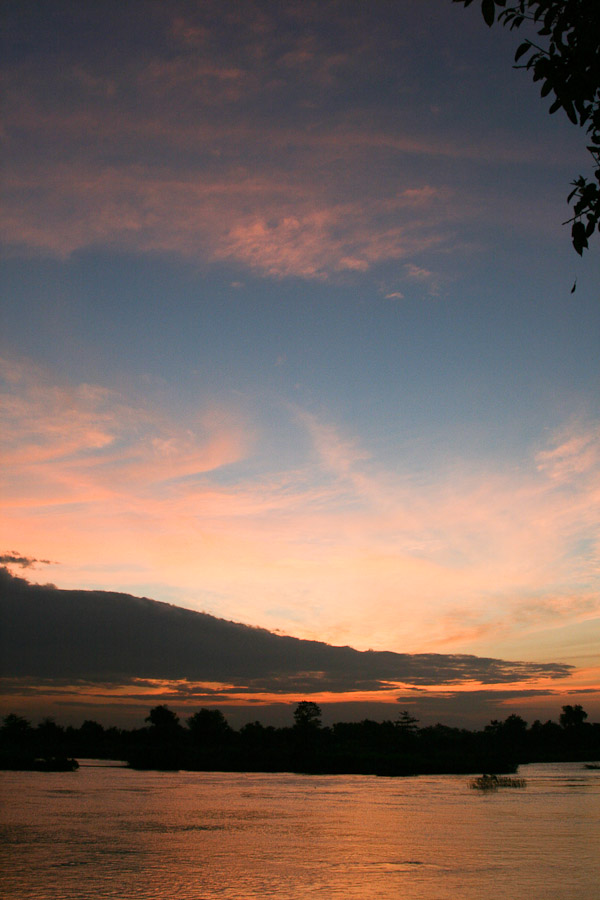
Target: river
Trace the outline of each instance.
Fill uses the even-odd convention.
[[[424,776],[405,778],[209,773],[160,773],[84,765],[75,773],[0,772],[0,895],[7,900],[242,900],[273,898],[280,900],[380,900],[600,900],[600,770],[586,769],[582,763],[523,765],[518,772],[528,786],[483,793],[468,788],[468,776]]]

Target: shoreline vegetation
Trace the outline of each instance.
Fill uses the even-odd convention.
[[[253,721],[236,731],[228,723],[220,710],[203,708],[187,719],[185,726],[167,705],[152,707],[143,728],[131,729],[105,728],[96,721],[86,720],[79,728],[63,727],[48,717],[35,727],[16,713],[6,716],[0,729],[0,770],[73,771],[78,768],[77,758],[125,760],[131,769],[166,771],[287,772],[314,774],[369,774],[385,776],[492,773],[471,784],[481,790],[513,785],[514,779],[499,777],[514,774],[520,764],[538,762],[586,761],[588,769],[600,767],[591,761],[600,759],[600,723],[586,723],[587,715],[581,706],[563,706],[559,721],[535,722],[530,726],[519,715],[511,715],[503,721],[494,720],[481,730],[471,731],[439,724],[418,728],[418,720],[405,710],[395,721],[339,722],[330,727],[322,725],[320,708],[312,701],[302,701],[295,706],[293,726],[276,728]]]
[[[517,788],[522,789],[526,787],[526,780],[522,778],[517,778],[485,774],[469,782],[469,788],[482,791],[496,791],[501,788]]]

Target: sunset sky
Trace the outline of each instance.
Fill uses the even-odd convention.
[[[574,666],[565,677],[513,682],[505,711],[555,718],[562,702],[578,702],[600,717],[600,249],[596,238],[581,260],[570,245],[567,198],[570,180],[591,170],[583,133],[560,112],[551,117],[528,73],[510,67],[520,36],[485,26],[477,3],[467,10],[449,0],[104,1],[45,1],[4,5],[2,170],[1,483],[0,553],[14,575],[63,588],[122,591],[315,642],[408,654],[459,654]],[[476,677],[460,688],[487,695],[497,688]],[[381,698],[363,691],[349,698],[364,704]],[[321,702],[341,702],[345,695],[315,693]],[[434,677],[419,690],[441,697]]]

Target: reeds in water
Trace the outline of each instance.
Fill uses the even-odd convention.
[[[485,774],[473,780],[468,784],[471,789],[486,791],[495,791],[501,788],[526,788],[526,780],[521,778],[516,778],[504,776],[490,775]]]

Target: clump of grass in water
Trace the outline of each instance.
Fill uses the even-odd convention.
[[[526,788],[526,780],[521,778],[514,778],[510,777],[484,774],[480,777],[473,780],[469,783],[469,788],[484,791],[495,791],[499,789],[508,787],[513,788]]]

